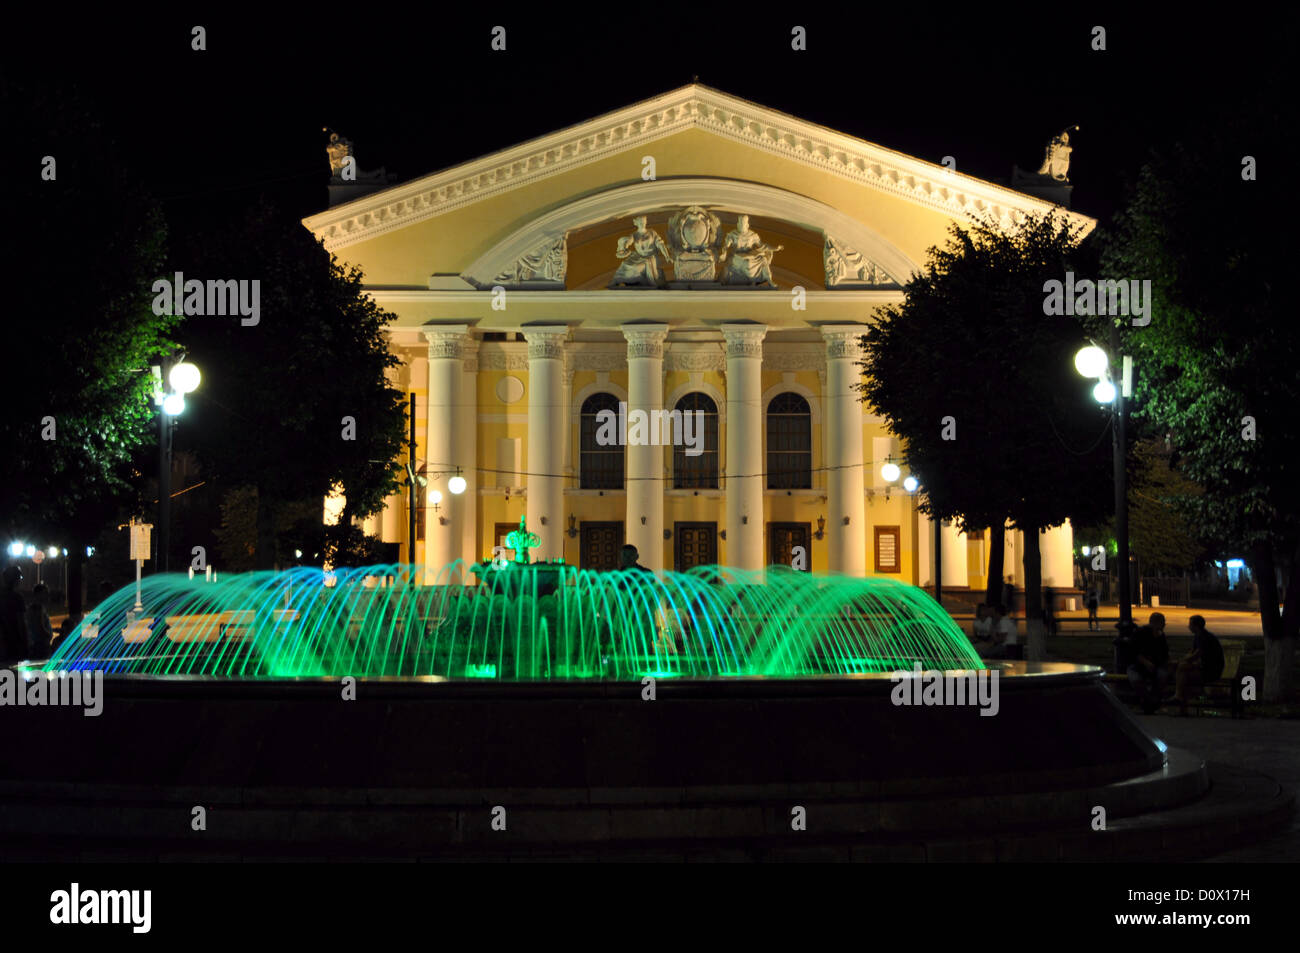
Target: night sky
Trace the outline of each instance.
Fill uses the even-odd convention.
[[[684,85],[695,75],[710,86],[927,160],[954,154],[959,171],[1006,183],[1013,163],[1036,170],[1050,136],[1077,122],[1071,169],[1075,209],[1104,219],[1124,198],[1124,189],[1152,145],[1266,92],[1295,54],[1295,22],[1197,22],[1089,14],[1054,18],[1029,11],[1013,18],[953,17],[927,6],[840,5],[835,16],[807,16],[799,7],[779,20],[751,5],[594,8],[581,17],[557,4],[549,17],[495,11],[483,16],[448,15],[436,4],[423,14],[381,7],[304,7],[300,20],[273,21],[224,13],[168,14],[143,22],[46,20],[11,25],[0,74],[74,90],[104,120],[129,166],[162,202],[173,234],[208,228],[263,192],[300,218],[327,208],[326,125],[353,139],[362,170],[384,166],[404,182]],[[790,50],[790,27],[797,23],[808,28],[808,51]],[[507,27],[507,52],[490,51],[490,30],[498,23]],[[190,50],[190,27],[206,26],[208,51]],[[1107,27],[1107,51],[1091,51],[1091,28]],[[22,156],[39,162],[40,143],[23,143]]]

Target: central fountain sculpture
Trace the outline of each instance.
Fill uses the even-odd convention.
[[[713,566],[682,573],[597,572],[529,558],[541,539],[521,522],[505,540],[515,559],[489,559],[470,567],[480,585],[418,585],[425,575],[416,567],[392,565],[330,570],[306,568],[228,576],[218,583],[156,575],[143,581],[142,610],[129,620],[134,591],[125,588],[101,603],[44,664],[47,671],[97,669],[118,673],[256,678],[311,676],[494,678],[499,680],[634,679],[650,674],[696,678],[841,675],[929,668],[982,668],[981,661],[957,625],[923,590],[890,579],[818,576],[777,567],[755,573]],[[442,568],[437,584],[459,577],[461,564]]]

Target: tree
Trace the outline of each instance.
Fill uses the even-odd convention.
[[[148,364],[165,342],[176,319],[153,313],[150,286],[163,267],[166,232],[159,208],[121,161],[121,155],[94,115],[70,93],[0,82],[0,108],[10,140],[24,144],[23,165],[10,177],[7,197],[23,230],[8,229],[4,259],[13,276],[4,335],[6,409],[0,420],[0,500],[4,501],[3,521],[10,535],[64,544],[69,552],[69,611],[75,617],[81,613],[81,571],[85,548],[139,484],[132,458],[154,441],[156,417]]]
[[[402,394],[388,385],[386,373],[400,362],[388,349],[386,326],[396,318],[363,293],[359,269],[345,270],[302,225],[263,202],[226,229],[204,237],[175,262],[190,278],[258,281],[260,310],[255,323],[240,315],[190,315],[179,333],[193,361],[205,370],[202,385],[194,394],[183,433],[211,476],[227,491],[247,487],[246,500],[255,501],[255,565],[262,570],[290,560],[292,549],[286,535],[297,519],[293,507],[306,502],[321,519],[323,500],[337,486],[347,495],[343,523],[374,513],[399,483],[395,463],[405,443],[405,406]],[[239,522],[226,505],[222,518],[228,529]],[[228,532],[222,546],[235,545]]]
[[[1288,703],[1294,692],[1294,660],[1300,605],[1294,577],[1300,558],[1300,496],[1296,491],[1296,461],[1300,459],[1300,433],[1293,420],[1300,397],[1300,337],[1283,280],[1293,269],[1289,247],[1275,236],[1294,203],[1284,169],[1296,153],[1294,123],[1276,107],[1244,99],[1227,116],[1212,116],[1178,143],[1154,153],[1141,171],[1127,204],[1103,238],[1103,264],[1109,274],[1151,282],[1152,318],[1149,326],[1120,325],[1125,352],[1134,355],[1137,371],[1134,412],[1168,430],[1182,470],[1206,492],[1180,497],[1184,510],[1205,535],[1246,555],[1258,584],[1266,660],[1263,699]],[[1286,588],[1285,612],[1279,607],[1278,576]]]
[[[863,397],[904,442],[904,457],[926,493],[920,508],[934,519],[957,519],[964,531],[993,526],[995,537],[1007,519],[1025,534],[1026,611],[1030,658],[1043,658],[1046,649],[1041,616],[1039,531],[1071,519],[1090,521],[1102,514],[1111,491],[1109,423],[1088,393],[1090,385],[1073,371],[1073,354],[1087,339],[1077,319],[1044,315],[1045,281],[1061,279],[1077,246],[1077,229],[1053,215],[1028,219],[1010,232],[979,221],[968,230],[954,223],[946,249],[930,248],[928,265],[907,284],[904,304],[886,308],[865,336]]]

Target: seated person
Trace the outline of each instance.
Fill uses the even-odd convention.
[[[1181,711],[1185,712],[1188,701],[1188,690],[1216,681],[1222,675],[1224,667],[1224,656],[1220,642],[1214,634],[1208,631],[1203,616],[1194,615],[1189,618],[1189,627],[1193,635],[1193,648],[1176,666],[1174,700],[1178,702]]]
[[[1134,658],[1127,670],[1128,678],[1139,695],[1144,713],[1153,714],[1159,706],[1168,677],[1169,651],[1165,633],[1165,617],[1159,611],[1151,614],[1148,624],[1139,628],[1134,639],[1133,650]]]
[[[1008,615],[1004,605],[1000,604],[993,608],[993,616],[991,620],[991,628],[992,640],[987,651],[981,651],[981,658],[1004,659],[1008,657],[1008,646],[1015,646],[1018,642],[1017,628],[1015,620]]]

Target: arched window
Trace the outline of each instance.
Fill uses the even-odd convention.
[[[624,485],[624,448],[616,441],[612,443],[603,443],[597,439],[601,423],[597,416],[602,411],[609,411],[617,417],[620,402],[614,395],[607,393],[596,393],[584,400],[580,413],[580,487],[584,489],[622,489]],[[607,425],[604,429],[607,435],[610,429]],[[617,435],[616,421],[613,434]]]
[[[689,446],[683,441],[674,440],[673,465],[674,488],[701,489],[718,489],[718,412],[716,403],[706,394],[699,392],[692,392],[679,399],[674,409],[682,414],[683,432],[692,435],[694,446]],[[690,423],[686,423],[687,414],[700,413],[700,418],[692,417]],[[687,450],[702,450],[698,455],[688,454]],[[698,419],[702,424],[702,428],[695,426]]]
[[[785,392],[775,396],[768,405],[767,418],[767,487],[773,489],[811,488],[812,444],[811,411],[806,399],[795,392]]]

